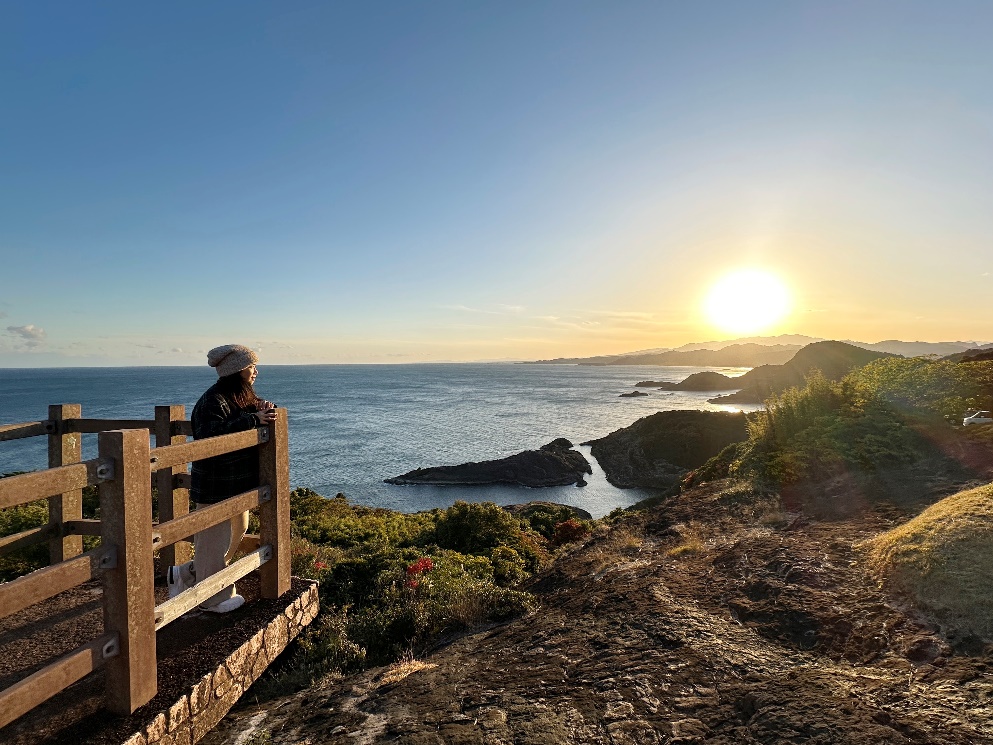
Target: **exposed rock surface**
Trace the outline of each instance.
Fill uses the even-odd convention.
[[[688,471],[698,467],[733,442],[744,440],[747,435],[744,415],[735,413],[674,410],[660,412],[641,419],[629,426],[590,442],[592,455],[596,458],[610,483],[621,488],[668,488],[678,483]]]
[[[692,391],[711,391],[732,390],[740,387],[738,382],[741,378],[735,378],[711,371],[703,371],[690,375],[682,381],[675,383],[663,381],[643,381],[636,383],[636,387],[655,387],[660,390],[673,391],[687,390]]]
[[[619,397],[640,397],[647,396],[650,395],[644,392],[635,390],[631,392],[620,394]]]
[[[832,341],[823,341],[808,345],[796,353],[786,364],[758,366],[736,379],[736,387],[742,388],[738,392],[709,400],[713,403],[761,403],[771,395],[796,386],[803,386],[807,377],[812,370],[820,370],[828,380],[838,380],[855,368],[863,366],[876,359],[895,356],[891,354],[871,351],[842,342]]]
[[[993,742],[993,649],[979,641],[949,640],[884,594],[860,567],[851,545],[906,519],[906,515],[877,511],[843,521],[815,522],[752,501],[753,495],[711,484],[680,495],[661,507],[631,516],[564,557],[528,584],[542,605],[536,614],[457,639],[420,660],[372,670],[230,715],[203,745],[232,745],[264,740],[285,745],[367,743],[498,745],[575,743],[586,745],[808,743],[858,745],[974,745]]]
[[[539,487],[585,483],[583,475],[593,473],[590,464],[580,452],[571,449],[573,444],[564,438],[558,438],[538,449],[526,451],[500,459],[449,466],[443,466],[417,469],[384,481],[391,484],[478,485],[503,483]]]

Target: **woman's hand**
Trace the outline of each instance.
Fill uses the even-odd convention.
[[[256,414],[260,422],[260,426],[264,426],[275,422],[277,415],[275,408],[269,408],[258,411]]]

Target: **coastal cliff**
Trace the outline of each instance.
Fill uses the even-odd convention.
[[[672,410],[660,412],[638,420],[631,425],[589,442],[592,454],[603,469],[609,482],[621,488],[670,488],[677,484],[687,472],[702,465],[730,444],[744,440],[747,435],[745,415],[738,413]]]

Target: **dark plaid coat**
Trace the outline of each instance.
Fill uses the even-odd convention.
[[[259,483],[259,467],[258,448],[246,449],[194,462],[191,475],[191,498],[199,503],[214,503],[257,487]],[[259,426],[260,420],[255,414],[256,408],[241,409],[221,393],[216,385],[207,390],[194,407],[191,419],[194,440],[252,429]]]

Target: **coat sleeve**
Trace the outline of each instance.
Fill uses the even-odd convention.
[[[199,439],[248,430],[257,427],[261,421],[254,413],[243,411],[233,414],[230,406],[226,399],[220,395],[209,397],[199,414],[198,425],[194,433],[195,438]]]

